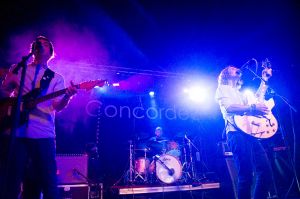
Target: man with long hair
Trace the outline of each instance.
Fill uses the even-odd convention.
[[[266,105],[262,103],[258,103],[248,104],[247,100],[240,91],[242,81],[241,80],[242,73],[241,70],[234,66],[228,66],[221,71],[218,78],[218,86],[215,96],[225,121],[225,130],[227,137],[227,141],[231,150],[232,150],[234,160],[238,170],[238,187],[237,194],[239,199],[251,199],[251,190],[253,175],[254,172],[256,176],[256,181],[253,196],[254,199],[263,198],[261,199],[266,199],[269,188],[271,184],[271,174],[270,165],[265,150],[258,139],[247,134],[238,129],[234,121],[234,115],[265,115],[270,111]],[[262,75],[262,81],[256,95],[259,95],[262,90],[267,89],[266,83],[272,73],[272,69],[264,69]]]

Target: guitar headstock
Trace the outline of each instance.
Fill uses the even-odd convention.
[[[264,62],[263,60],[262,63],[262,67],[265,69],[271,69],[272,65],[271,67],[271,63],[268,58],[265,58]]]
[[[90,80],[92,81],[83,82],[79,84],[78,85],[78,89],[81,89],[90,90],[95,87],[97,86],[100,87],[104,87],[102,86],[107,85],[107,80]]]

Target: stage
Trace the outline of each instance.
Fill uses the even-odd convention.
[[[198,183],[182,185],[163,185],[157,186],[159,185],[153,186],[148,186],[144,185],[136,186],[114,186],[111,188],[117,190],[118,195],[130,195],[143,194],[158,193],[173,192],[192,191],[205,190],[216,189],[220,188],[220,183],[216,182],[212,183]]]

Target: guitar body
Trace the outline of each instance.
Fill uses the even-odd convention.
[[[245,133],[251,136],[258,138],[264,139],[272,137],[277,131],[278,129],[278,122],[270,110],[270,113],[266,115],[262,116],[254,116],[246,115],[240,116],[238,115],[234,116],[234,120],[236,127]],[[274,100],[272,99],[267,100],[269,101],[265,101],[265,105],[271,110],[272,109],[274,105]]]
[[[12,121],[13,107],[13,102],[12,104],[9,100],[9,98],[4,98],[6,99],[1,99],[0,104],[0,132],[2,133],[12,125]]]
[[[15,106],[17,102],[17,99],[15,98],[5,98],[0,100],[0,133],[7,132],[10,130],[13,124],[13,120],[15,111]],[[20,126],[26,123],[28,119],[28,116],[29,112],[31,109],[20,110],[19,124],[17,125]],[[21,107],[23,107],[24,103],[22,102],[20,103],[22,103]]]

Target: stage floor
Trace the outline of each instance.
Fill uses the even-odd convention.
[[[112,188],[116,190],[117,190],[119,195],[127,195],[138,194],[157,193],[169,192],[184,191],[190,191],[203,190],[216,189],[220,188],[220,183],[216,182],[212,183],[197,183],[182,185],[159,185],[161,186],[155,185],[144,185],[124,186],[113,186]]]

